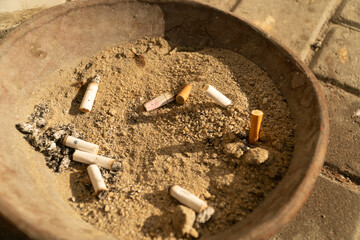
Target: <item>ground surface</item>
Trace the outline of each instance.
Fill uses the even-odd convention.
[[[357,240],[360,236],[360,216],[359,212],[360,192],[360,152],[359,147],[360,123],[360,97],[360,83],[359,53],[356,47],[359,37],[360,25],[359,0],[307,0],[301,1],[289,0],[202,0],[202,1],[249,20],[278,39],[285,44],[311,67],[317,77],[322,83],[329,109],[331,129],[330,144],[324,168],[308,201],[297,216],[279,233],[272,239],[352,239]],[[15,235],[8,231],[1,231],[1,237],[11,239],[24,239],[20,236]],[[6,30],[16,26],[18,20],[14,20],[14,24],[8,24]]]

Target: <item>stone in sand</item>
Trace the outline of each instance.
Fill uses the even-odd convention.
[[[241,142],[237,142],[235,143],[231,143],[225,144],[224,148],[223,149],[224,153],[231,156],[235,156],[234,157],[239,159],[244,153],[243,148],[244,150],[245,145]]]
[[[262,149],[262,148],[257,147],[251,149],[247,152],[246,153],[243,158],[244,162],[249,164],[252,165],[258,165],[264,162],[268,159],[269,155],[269,153],[266,149]]]
[[[175,210],[172,218],[172,222],[174,227],[175,232],[178,237],[182,237],[183,236],[188,235],[192,232],[195,232],[192,230],[195,220],[196,216],[195,211],[182,205],[178,205]]]

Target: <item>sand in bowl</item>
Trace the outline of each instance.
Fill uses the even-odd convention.
[[[122,239],[182,238],[187,236],[179,233],[179,213],[188,211],[180,208],[180,203],[169,195],[168,187],[177,184],[200,198],[216,211],[206,223],[199,218],[193,226],[202,238],[224,230],[241,221],[255,209],[284,176],[290,164],[293,147],[294,124],[284,99],[266,73],[256,65],[242,56],[229,50],[210,48],[206,49],[174,48],[163,38],[149,38],[107,49],[92,58],[84,60],[74,69],[59,70],[35,95],[34,101],[42,114],[31,114],[28,124],[37,130],[28,131],[26,136],[30,143],[45,155],[45,163],[57,173],[59,191],[83,220],[108,233]],[[61,144],[61,140],[67,133],[100,146],[98,154],[116,159],[122,167],[116,172],[100,168],[109,192],[101,200],[96,197],[86,170],[87,165],[71,161],[73,150]],[[152,111],[146,112],[143,104],[165,92],[178,93],[188,84],[192,84],[190,96],[184,104],[172,102]],[[97,75],[101,77],[93,109],[88,113],[82,113],[79,108],[89,80]],[[251,146],[248,141],[251,110],[259,109],[264,112],[261,141]],[[204,84],[211,84],[233,102],[225,108],[218,105],[203,93]],[[268,152],[267,161],[257,165],[251,153],[256,147]],[[35,117],[46,119],[46,123],[37,125]]]

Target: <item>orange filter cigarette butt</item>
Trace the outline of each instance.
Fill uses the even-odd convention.
[[[176,102],[181,103],[179,104],[184,104],[188,98],[190,94],[191,90],[191,85],[189,84],[187,84],[176,97]]]
[[[249,132],[249,143],[252,144],[256,143],[258,141],[259,137],[260,128],[262,120],[263,114],[263,112],[259,110],[253,110],[251,113],[250,134]]]

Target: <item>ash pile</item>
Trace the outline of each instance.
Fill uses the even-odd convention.
[[[47,166],[51,168],[55,172],[61,172],[68,168],[71,162],[70,157],[74,150],[63,145],[62,144],[62,139],[67,135],[71,135],[77,137],[81,136],[74,130],[74,126],[72,124],[64,125],[57,125],[47,128],[47,122],[46,118],[50,111],[49,107],[45,104],[39,104],[34,106],[34,112],[28,116],[28,121],[17,124],[16,123],[16,127],[21,133],[25,134],[25,138],[29,143],[32,146],[38,151],[44,154]]]

